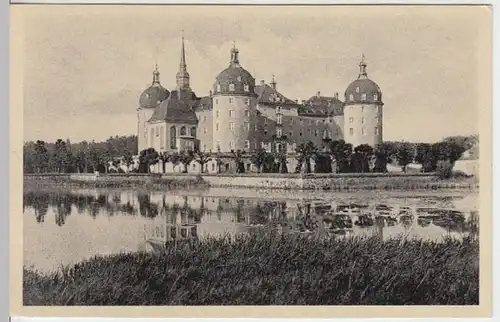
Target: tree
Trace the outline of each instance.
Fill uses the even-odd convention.
[[[398,161],[398,163],[402,168],[403,172],[406,172],[407,168],[407,165],[411,163],[413,161],[414,153],[413,149],[411,145],[405,142],[402,142],[398,148],[397,152],[396,153],[396,157]]]
[[[241,150],[237,149],[239,150],[231,150],[232,156],[235,162],[236,166],[236,173],[244,173],[245,171],[243,160],[243,157],[245,153],[246,152]]]
[[[298,163],[302,166],[304,163],[305,165],[305,173],[311,173],[311,163],[310,161],[313,156],[317,153],[317,149],[311,141],[309,141],[305,144],[303,143],[298,146],[296,150],[297,154],[297,159]]]
[[[205,171],[205,165],[212,160],[212,159],[209,154],[199,150],[196,150],[194,154],[194,157],[197,163],[198,162],[200,165],[201,169],[201,173],[204,173]]]
[[[266,161],[267,156],[267,152],[263,149],[261,148],[251,155],[251,162],[256,166],[259,173],[263,172],[263,167]]]
[[[286,154],[285,151],[282,150],[275,153],[274,159],[276,160],[277,164],[277,172],[280,173],[288,173],[287,162]]]
[[[183,173],[187,173],[188,171],[189,164],[194,160],[194,154],[192,150],[183,150],[179,155],[179,160],[184,166]]]
[[[34,147],[34,153],[33,157],[34,167],[36,173],[46,172],[49,164],[49,155],[44,141],[40,140],[37,140]]]
[[[370,145],[366,144],[362,144],[354,148],[354,153],[359,154],[360,170],[359,172],[370,172],[369,159],[373,156],[374,152],[374,150]]]
[[[157,163],[159,159],[159,155],[157,151],[153,148],[149,148],[141,151],[139,155],[140,168],[139,172],[143,172],[150,173],[150,166],[155,164]]]
[[[416,147],[415,162],[421,164],[422,166],[422,172],[431,172],[435,170],[437,159],[436,161],[436,156],[434,152],[433,153],[433,148],[431,144],[423,143],[419,143]]]
[[[126,166],[127,170],[128,172],[130,168],[130,167],[133,163],[133,156],[131,152],[130,151],[126,151],[124,156],[123,159],[123,164]]]
[[[374,152],[375,156],[375,165],[373,171],[374,172],[384,173],[387,172],[387,164],[392,162],[392,157],[394,153],[393,146],[393,145],[389,143],[384,142],[382,143],[377,145]]]
[[[346,173],[351,171],[350,166],[350,160],[352,152],[352,144],[347,143],[343,140],[335,140],[329,142],[328,148],[328,152],[336,162],[336,168],[337,166],[336,172],[341,173]]]

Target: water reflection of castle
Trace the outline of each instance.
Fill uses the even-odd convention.
[[[320,231],[344,236],[352,234],[374,235],[384,239],[384,229],[401,227],[405,232],[417,226],[436,229],[448,232],[471,230],[464,225],[469,220],[458,211],[444,213],[425,213],[418,216],[407,213],[411,207],[404,206],[366,205],[347,204],[340,202],[315,202],[308,200],[269,201],[258,199],[232,197],[188,196],[170,195],[164,192],[109,191],[105,192],[93,189],[82,189],[77,192],[60,193],[35,191],[24,193],[23,206],[33,208],[37,222],[43,224],[50,206],[55,217],[55,223],[59,226],[65,225],[70,214],[87,214],[93,217],[100,216],[129,215],[147,218],[143,225],[146,250],[171,241],[188,240],[209,236],[234,235],[247,232],[255,227],[272,227],[281,232],[310,233]],[[377,216],[366,216],[359,212],[362,208],[379,211]]]

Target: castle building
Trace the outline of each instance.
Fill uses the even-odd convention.
[[[382,142],[382,110],[383,106],[382,93],[378,85],[367,77],[365,57],[361,58],[359,75],[347,88],[344,94],[344,103],[339,98],[338,92],[331,96],[324,96],[319,92],[304,101],[292,100],[280,93],[274,76],[269,84],[262,80],[257,84],[253,76],[244,68],[235,45],[230,50],[229,65],[216,76],[212,89],[207,96],[199,97],[190,88],[190,76],[187,69],[184,37],[182,37],[180,66],[176,77],[177,85],[175,90],[169,91],[161,85],[157,65],[153,73],[152,85],[141,94],[137,110],[139,151],[152,147],[159,152],[171,152],[197,148],[207,152],[229,152],[233,150],[252,152],[262,149],[272,152],[282,151],[292,155],[300,144],[310,141],[320,148],[326,141],[342,139],[356,147],[361,144],[367,144],[373,147]]]

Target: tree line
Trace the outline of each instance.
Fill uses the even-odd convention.
[[[108,162],[115,162],[116,158],[124,158],[124,162],[132,163],[132,157],[137,154],[137,136],[131,135],[129,136],[119,136],[111,137],[102,142],[89,141],[84,141],[76,143],[71,143],[69,139],[65,140],[59,139],[54,142],[46,142],[41,140],[25,142],[23,149],[23,167],[24,173],[92,173],[96,171],[106,172],[108,168]]]
[[[304,172],[329,173],[333,172],[342,173],[387,172],[387,164],[397,164],[405,172],[409,163],[419,163],[422,167],[422,172],[434,172],[440,168],[446,168],[448,172],[465,151],[473,147],[478,141],[478,136],[453,136],[436,143],[384,142],[374,147],[365,144],[354,147],[343,140],[324,140],[322,146],[316,146],[311,142],[299,145],[296,149],[297,168],[288,170],[286,153],[282,151],[272,153],[262,149],[250,154],[240,150],[230,152],[229,157],[233,159],[236,165],[235,173],[245,173],[244,160],[248,156],[259,172],[270,173]],[[117,158],[121,158],[126,166],[132,164],[132,156],[137,155],[137,136],[117,136],[100,143],[83,141],[75,144],[61,140],[51,143],[40,141],[24,143],[24,173],[40,173],[51,172],[68,173],[108,172],[109,161],[117,165]],[[208,162],[215,160],[219,171],[228,155],[220,153],[207,153],[199,150],[168,153],[160,153],[151,147],[139,152],[139,167],[133,172],[146,173],[150,172],[150,166],[162,161],[163,171],[165,173],[165,163],[182,164],[184,172],[188,172],[188,166],[194,160],[200,165],[203,173]],[[314,171],[311,162],[315,162]]]

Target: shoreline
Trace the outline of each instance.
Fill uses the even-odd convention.
[[[65,188],[142,188],[150,190],[177,189],[232,188],[240,188],[261,189],[283,191],[297,190],[304,191],[331,191],[340,192],[380,190],[384,191],[399,190],[403,191],[428,190],[464,190],[475,191],[479,190],[479,184],[477,178],[465,178],[439,179],[433,174],[376,174],[372,173],[362,174],[259,174],[255,173],[233,174],[207,174],[174,173],[170,174],[102,174],[98,175],[92,174],[24,174],[24,186],[49,187],[56,185]]]

